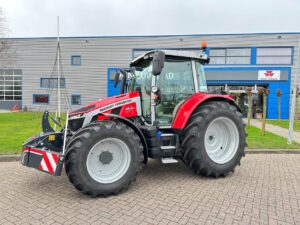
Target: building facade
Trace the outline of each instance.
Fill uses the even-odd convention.
[[[200,43],[203,39],[208,42],[208,53],[211,59],[210,65],[205,66],[207,83],[211,89],[223,88],[233,93],[242,91],[249,87],[256,91],[259,87],[269,88],[270,92],[267,103],[267,117],[275,120],[278,116],[278,108],[276,91],[280,89],[282,93],[281,100],[281,118],[286,120],[289,116],[289,112],[292,86],[296,72],[298,41],[300,37],[300,33],[270,33],[266,34],[237,34],[193,35],[138,36],[98,37],[64,37],[60,39],[62,76],[60,82],[62,107],[64,111],[68,104],[73,109],[98,99],[117,94],[118,90],[113,88],[113,75],[115,70],[119,68],[128,68],[130,61],[135,57],[147,51],[154,49],[174,49],[192,51],[200,51]],[[57,43],[56,38],[16,38],[6,39],[10,47],[10,64],[4,59],[0,59],[1,66],[0,71],[0,109],[10,109],[17,105],[22,108],[26,108],[33,111],[46,109],[52,111],[57,110],[57,93],[56,64]]]

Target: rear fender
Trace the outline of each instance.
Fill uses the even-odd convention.
[[[241,110],[234,100],[228,95],[220,95],[201,93],[197,93],[193,95],[187,100],[187,101],[182,104],[178,110],[174,120],[173,119],[172,128],[175,129],[183,129],[186,125],[188,121],[188,120],[196,108],[205,102],[214,101],[225,101],[238,108],[238,109],[241,113]]]

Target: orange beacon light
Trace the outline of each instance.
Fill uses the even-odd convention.
[[[205,41],[201,41],[201,47],[202,49],[206,49],[207,47],[207,42]]]

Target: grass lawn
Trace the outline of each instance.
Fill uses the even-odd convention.
[[[287,143],[287,139],[277,135],[270,132],[266,132],[264,136],[261,135],[260,130],[261,129],[251,126],[246,128],[248,134],[247,141],[249,150],[250,149],[296,149],[300,149],[300,144],[293,142],[293,144],[289,145]]]
[[[23,141],[35,134],[41,132],[41,121],[42,113],[36,113],[29,112],[25,113],[0,113],[0,154],[20,154]],[[248,135],[247,140],[248,144],[248,148],[281,149],[300,149],[300,145],[295,143],[291,145],[287,145],[287,141],[286,139],[271,133],[267,131],[265,136],[261,136],[259,129],[251,126],[247,128]]]
[[[277,121],[279,120],[267,120],[267,123],[278,126],[289,129],[289,121],[287,120],[283,120]],[[300,121],[298,120],[299,121],[294,121],[294,131],[299,131],[300,133]]]
[[[27,139],[33,135],[42,132],[41,121],[42,117],[42,113],[38,112],[23,112],[21,113],[0,113],[0,154],[20,154],[21,152],[22,143]]]

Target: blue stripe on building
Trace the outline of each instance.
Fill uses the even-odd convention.
[[[269,96],[267,98],[267,119],[277,119],[278,115],[278,99],[276,93],[277,89],[280,89],[282,91],[281,102],[281,119],[289,119],[289,107],[290,91],[291,67],[263,67],[235,68],[237,67],[232,68],[228,67],[224,68],[210,68],[206,67],[204,71],[242,71],[253,70],[258,72],[260,70],[273,70],[288,71],[288,79],[286,80],[273,81],[259,80],[218,80],[220,81],[212,80],[214,81],[208,79],[207,82],[208,85],[253,85],[257,84],[258,85],[262,85],[267,86],[270,92]]]

